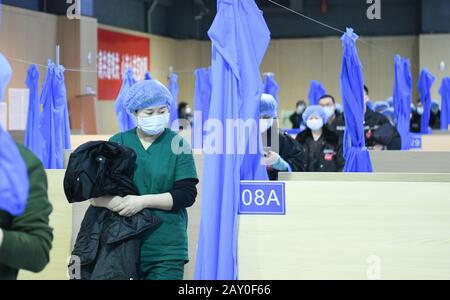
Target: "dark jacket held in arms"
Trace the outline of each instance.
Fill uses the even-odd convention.
[[[95,280],[122,280],[139,279],[139,262],[141,241],[144,233],[158,225],[161,221],[151,210],[145,209],[134,216],[127,218],[105,208],[96,208],[91,206],[87,211],[82,223],[72,254],[72,258],[69,267],[69,273],[72,279]],[[133,181],[133,177],[136,166],[136,155],[133,150],[119,144],[111,142],[90,142],[81,146],[71,155],[64,182],[65,192],[70,203],[103,196],[117,196],[138,195],[138,191]]]

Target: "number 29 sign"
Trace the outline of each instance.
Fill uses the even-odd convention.
[[[286,215],[285,187],[285,182],[247,181],[242,181],[240,188],[240,198],[238,212],[241,215]]]

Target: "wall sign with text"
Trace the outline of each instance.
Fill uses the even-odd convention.
[[[150,63],[150,38],[117,32],[98,28],[98,43],[97,66],[98,76],[98,99],[103,100],[115,100],[119,93],[122,83],[122,74],[130,68],[134,71],[135,80],[143,80],[145,76],[145,72],[149,71]]]
[[[285,182],[257,181],[242,181],[240,188],[240,199],[239,203],[238,214],[243,215],[286,215]]]
[[[410,144],[411,149],[421,149],[422,147],[422,136],[420,135],[411,135],[411,146]]]

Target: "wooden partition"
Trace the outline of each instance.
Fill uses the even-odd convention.
[[[434,174],[281,174],[281,180],[286,180],[286,198],[287,214],[283,216],[240,216],[238,250],[240,279],[435,279],[450,279],[450,175]]]
[[[450,173],[450,152],[416,151],[370,151],[371,160],[375,172],[378,173],[382,172],[393,173]]]
[[[283,216],[240,216],[238,248],[240,279],[367,279],[367,272],[372,276],[373,270],[379,270],[382,279],[450,279],[450,269],[450,174],[314,174],[297,174],[281,174],[281,179],[286,181],[287,214]],[[62,184],[64,171],[47,171],[49,182],[49,195],[54,208],[51,218],[51,224],[54,228],[54,239],[50,263],[41,274],[20,272],[19,279],[67,279],[66,268],[73,238],[77,233],[79,224],[84,215],[86,204],[70,206],[64,196]],[[196,204],[189,210],[189,241],[190,261],[186,268],[185,279],[193,279],[200,222],[200,194]],[[196,161],[201,163],[202,158],[196,156]]]
[[[450,151],[450,134],[449,134],[445,132],[436,131],[434,134],[430,135],[423,135],[422,138],[422,149],[419,150],[421,151]]]

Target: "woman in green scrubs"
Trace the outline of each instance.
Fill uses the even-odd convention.
[[[137,166],[134,176],[134,181],[141,196],[113,197],[98,198],[91,200],[92,206],[105,207],[123,216],[130,217],[146,208],[152,209],[162,220],[160,225],[146,234],[142,242],[140,262],[141,279],[152,280],[183,280],[184,266],[189,260],[188,253],[187,223],[188,219],[186,208],[192,206],[197,194],[196,185],[198,181],[194,160],[189,144],[174,132],[167,128],[172,97],[168,89],[157,80],[147,80],[136,83],[129,91],[125,105],[128,111],[136,116],[137,127],[129,131],[120,133],[112,137],[110,141],[119,143],[133,149],[137,156]]]

